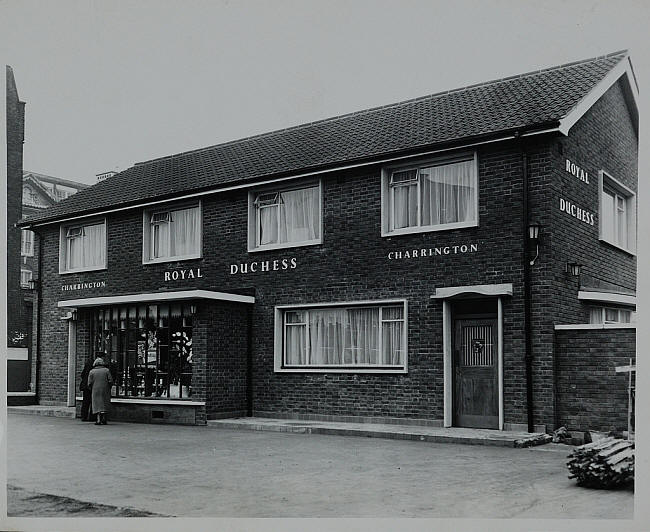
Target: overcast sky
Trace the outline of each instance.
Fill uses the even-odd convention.
[[[478,2],[424,1],[187,1],[77,1],[35,2],[6,0],[0,3],[0,52],[4,61],[13,67],[20,96],[26,103],[24,169],[90,183],[98,172],[127,168],[136,162],[423,95],[604,54],[629,48],[642,91],[650,88],[647,45],[650,8],[648,1],[484,1]]]

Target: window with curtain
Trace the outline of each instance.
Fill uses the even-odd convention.
[[[444,228],[463,227],[477,224],[477,211],[476,207],[477,193],[476,163],[474,157],[470,159],[447,162],[434,162],[406,168],[393,169],[385,173],[385,177],[388,181],[386,189],[388,193],[384,206],[384,215],[387,220],[387,232],[415,232],[421,230],[432,230]]]
[[[167,260],[175,260],[201,257],[201,235],[202,225],[200,204],[194,206],[172,209],[145,211],[145,262],[163,262]]]
[[[21,232],[21,255],[31,257],[34,253],[34,233],[30,230],[24,230],[24,228]]]
[[[291,368],[309,367],[322,368],[404,368],[406,360],[406,336],[404,304],[392,304],[388,305],[293,309],[284,311],[283,317],[284,339],[284,355],[283,366]]]
[[[106,225],[105,221],[100,221],[83,225],[65,226],[62,229],[62,252],[61,263],[63,272],[83,271],[97,269],[101,269],[106,267]]]
[[[313,185],[296,189],[259,192],[252,195],[252,210],[251,215],[255,221],[251,225],[251,231],[250,239],[252,249],[271,247],[277,247],[312,244],[320,242],[321,215],[320,210],[320,185]]]
[[[605,324],[628,323],[634,323],[636,320],[636,313],[630,309],[615,308],[595,306],[596,307],[590,307],[589,312],[589,323],[594,324]]]
[[[634,252],[636,248],[636,206],[634,193],[605,173],[600,171],[600,192],[601,196],[600,207],[600,238],[605,241],[627,251]]]

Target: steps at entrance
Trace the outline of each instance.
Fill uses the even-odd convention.
[[[475,445],[488,445],[514,447],[517,440],[529,440],[534,443],[540,434],[516,431],[502,431],[489,429],[455,428],[387,424],[335,422],[277,419],[273,418],[248,417],[211,420],[206,423],[210,428],[225,429],[267,431],[307,434],[320,434],[354,436],[421,441],[440,443],[457,443]]]

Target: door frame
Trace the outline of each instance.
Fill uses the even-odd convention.
[[[453,327],[453,323],[451,305],[450,299],[443,299],[443,404],[444,418],[443,423],[444,427],[453,427],[453,409],[454,405],[453,398],[454,389],[453,372],[453,353],[452,349]],[[503,308],[502,297],[497,297],[497,334],[498,348],[497,352],[498,412],[498,430],[504,430],[503,376]]]

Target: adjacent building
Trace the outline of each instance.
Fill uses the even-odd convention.
[[[42,404],[78,404],[79,375],[88,357],[104,356],[115,378],[112,416],[135,421],[204,424],[208,419],[248,415],[319,419],[397,421],[424,425],[548,430],[564,424],[571,429],[627,427],[627,379],[614,369],[635,357],[636,228],[638,135],[637,87],[628,53],[615,53],[136,164],[19,223],[40,235],[42,256],[38,398]]]
[[[19,252],[20,262],[20,294],[14,302],[21,305],[23,348],[10,352],[7,375],[8,397],[9,404],[22,404],[35,402],[34,384],[36,379],[37,359],[31,355],[38,340],[33,336],[35,305],[33,284],[39,280],[39,244],[37,234],[27,229],[20,230],[14,226],[9,229],[14,233],[20,232],[20,248]],[[89,185],[56,177],[22,170],[22,196],[17,194],[18,198],[22,197],[22,216],[30,216],[36,214],[57,202],[89,186]]]

